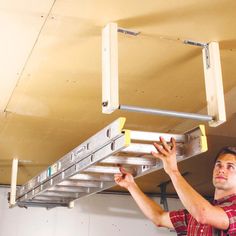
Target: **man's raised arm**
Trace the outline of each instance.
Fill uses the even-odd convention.
[[[115,175],[115,181],[118,185],[127,189],[128,190],[135,201],[146,217],[150,219],[155,225],[169,228],[173,228],[173,225],[171,221],[169,216],[169,212],[165,212],[159,205],[144,194],[135,182],[133,177],[130,173],[126,172],[122,167],[120,169],[121,173]]]
[[[188,211],[199,223],[203,224],[207,224],[212,226],[216,228],[226,230],[229,226],[229,220],[224,210],[217,206],[212,205],[197,192],[190,186],[180,173],[178,169],[176,157],[176,143],[174,139],[171,140],[171,145],[168,145],[164,139],[160,138],[161,145],[157,143],[153,143],[158,152],[152,152],[153,156],[159,159],[163,162],[163,166],[165,171],[169,176],[180,199],[182,203]]]

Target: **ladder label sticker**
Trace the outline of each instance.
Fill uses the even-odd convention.
[[[49,166],[50,170],[50,175],[48,176],[50,176],[56,173],[57,171],[57,163],[53,164],[50,168]]]
[[[51,167],[48,167],[47,173],[47,177],[50,177],[51,175]]]

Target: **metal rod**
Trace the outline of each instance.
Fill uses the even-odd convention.
[[[192,119],[197,120],[208,121],[212,121],[213,119],[213,117],[208,115],[204,115],[193,113],[178,112],[174,111],[164,110],[147,108],[134,106],[124,105],[120,105],[119,108],[120,110],[124,110],[134,112],[140,112],[152,114],[156,115],[169,116],[177,117],[182,118]]]

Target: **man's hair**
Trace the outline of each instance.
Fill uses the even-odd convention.
[[[226,146],[222,148],[218,153],[215,158],[215,162],[213,163],[217,163],[216,162],[221,155],[226,154],[231,154],[235,156],[236,159],[236,147],[228,146]]]

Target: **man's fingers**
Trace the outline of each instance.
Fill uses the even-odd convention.
[[[122,175],[120,174],[116,174],[114,177],[115,182],[118,183],[122,180]]]
[[[128,172],[126,172],[126,171],[123,167],[121,167],[119,168],[121,173],[118,173],[114,175],[114,179],[116,183],[118,183],[124,179],[127,173],[128,174]]]
[[[155,142],[154,145],[159,153],[165,156],[169,154],[168,153],[162,146]]]
[[[155,157],[161,160],[162,160],[162,157],[164,157],[160,154],[152,151],[151,154]]]
[[[172,146],[172,150],[175,151],[176,149],[176,142],[174,138],[172,136],[171,140]]]
[[[118,173],[120,174],[116,174],[115,173],[114,178],[122,177],[122,174]]]
[[[156,148],[158,152],[156,152],[152,151],[151,154],[155,157],[161,160],[162,160],[162,159],[164,156],[165,155],[161,153],[160,149],[161,149],[160,145],[159,145],[156,143],[154,143],[154,145]]]
[[[174,138],[171,138],[171,145],[168,145],[166,141],[165,141],[163,137],[160,137],[160,139],[161,145],[155,142],[154,141],[154,145],[158,152],[151,152],[151,153],[153,156],[162,160],[164,158],[162,157],[166,157],[168,156],[172,153],[176,151],[176,142]]]
[[[119,168],[120,172],[124,175],[128,174],[128,173],[122,166],[120,167]]]
[[[172,151],[171,150],[170,146],[169,146],[163,137],[160,137],[160,140],[165,151],[166,150],[168,152]]]

